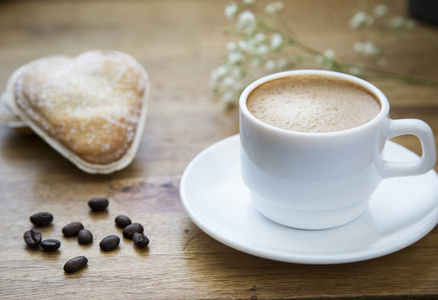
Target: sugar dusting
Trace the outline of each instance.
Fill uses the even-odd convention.
[[[134,63],[115,52],[107,51],[90,51],[73,58],[69,58],[60,56],[41,59],[33,62],[15,82],[16,103],[23,112],[49,134],[85,160],[92,163],[104,164],[116,161],[124,155],[133,141],[142,110],[142,101],[145,91],[147,79]]]
[[[247,105],[250,112],[257,118],[270,125],[292,131],[307,132],[334,132],[353,128],[368,122],[374,118],[380,111],[380,107],[375,97],[361,87],[342,81],[321,76],[295,76],[291,78],[283,78],[268,82],[257,88],[248,96]]]

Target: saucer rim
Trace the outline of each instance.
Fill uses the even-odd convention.
[[[240,139],[240,135],[236,134],[225,138],[212,144],[203,150],[194,157],[184,171],[181,178],[180,187],[180,197],[184,208],[192,221],[203,231],[216,240],[236,250],[252,255],[263,258],[281,262],[314,265],[322,265],[350,263],[368,260],[384,256],[401,250],[415,243],[421,239],[434,229],[438,222],[438,207],[422,218],[408,227],[398,230],[397,234],[402,234],[404,230],[409,232],[408,236],[402,235],[404,238],[394,245],[389,244],[373,249],[365,247],[351,251],[341,252],[321,253],[269,251],[264,248],[262,250],[255,248],[245,241],[236,242],[235,240],[215,231],[207,224],[199,218],[190,205],[186,192],[186,181],[194,165],[206,155],[218,148],[224,144],[236,142]],[[401,145],[392,141],[386,141],[393,147],[401,148],[405,151],[415,155],[412,151]],[[438,181],[438,176],[434,169],[422,175],[430,174],[431,172]],[[290,228],[290,230],[302,230],[300,229]],[[336,228],[332,228],[327,230],[336,230]],[[381,239],[389,238],[384,236]]]

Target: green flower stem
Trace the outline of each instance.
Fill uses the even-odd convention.
[[[368,73],[372,73],[373,78],[374,77],[378,77],[386,79],[392,79],[397,80],[408,83],[425,85],[434,86],[438,86],[438,81],[420,78],[388,71],[381,70],[368,67],[362,67],[362,69]],[[352,64],[343,64],[343,66],[348,68],[351,67],[356,66]]]
[[[400,74],[394,72],[381,70],[368,67],[361,67],[363,70],[373,74],[373,76],[388,79],[398,80],[403,82],[434,86],[438,86],[438,81],[431,80],[414,77],[406,75]],[[323,53],[301,42],[296,38],[291,37],[283,32],[266,24],[263,19],[258,18],[257,22],[260,27],[264,30],[274,33],[276,32],[281,34],[283,36],[285,43],[298,49],[310,55],[317,56],[324,56]],[[339,71],[344,71],[356,65],[341,62],[333,58],[329,67],[334,70]]]

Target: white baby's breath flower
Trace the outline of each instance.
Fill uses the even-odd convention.
[[[250,64],[254,67],[260,67],[262,65],[263,61],[260,57],[255,57],[257,58],[253,58],[250,63],[252,63]]]
[[[234,86],[233,84],[232,89],[238,93],[242,92],[245,87],[245,84],[241,81],[235,81]]]
[[[256,53],[261,56],[266,56],[269,52],[270,50],[268,46],[263,44],[261,45],[257,48]]]
[[[354,29],[357,29],[363,26],[365,23],[367,16],[366,12],[362,11],[357,11],[351,19],[350,18],[349,26]]]
[[[277,64],[276,61],[272,60],[268,60],[265,64],[265,68],[271,71],[275,70],[277,68]]]
[[[222,84],[225,87],[230,87],[234,85],[235,83],[235,79],[233,77],[229,76],[223,79]]]
[[[376,45],[369,41],[365,41],[367,42],[356,42],[353,47],[354,51],[365,56],[374,57],[378,56],[382,53],[381,52],[380,48],[376,46]]]
[[[234,93],[230,91],[228,91],[220,95],[221,100],[227,105],[234,105],[237,101],[238,96]]]
[[[230,19],[234,18],[237,14],[238,10],[238,5],[234,2],[229,2],[226,7],[224,13],[227,18]]]
[[[229,67],[226,65],[222,65],[216,69],[211,73],[211,77],[212,81],[216,81],[223,78],[223,77],[227,75],[229,71]]]
[[[233,52],[229,53],[227,58],[227,62],[232,65],[237,64],[243,61],[244,57],[242,53],[238,51]]]
[[[381,52],[379,48],[371,42],[368,41],[363,44],[363,55],[368,56],[378,56]]]
[[[326,58],[322,55],[317,55],[315,58],[315,62],[319,64],[323,64],[326,60]]]
[[[267,5],[264,10],[268,14],[273,14],[282,12],[284,7],[283,2],[277,1],[279,2],[274,2]]]
[[[274,33],[271,38],[271,42],[270,45],[272,49],[276,50],[280,49],[283,45],[283,38],[282,34],[278,33]]]
[[[254,15],[251,11],[244,11],[239,15],[238,20],[237,27],[240,29],[252,29],[255,27],[256,23],[256,19]]]
[[[349,72],[353,75],[357,75],[356,76],[364,74],[363,73],[363,66],[361,65],[354,65],[349,68]]]
[[[386,16],[388,12],[388,7],[386,5],[380,4],[382,5],[378,5],[375,7],[373,12],[376,17],[380,18]]]
[[[238,50],[239,49],[237,44],[233,42],[229,42],[227,45],[227,49],[229,52],[233,52]]]
[[[391,18],[389,22],[389,26],[394,29],[402,29],[404,26],[404,21],[405,21],[403,17],[401,16],[397,16],[392,18]]]
[[[257,44],[261,44],[265,42],[267,39],[265,34],[263,33],[259,33],[255,34],[253,38],[254,40]]]
[[[235,78],[240,78],[244,76],[245,74],[245,72],[241,66],[237,65],[233,67],[230,72],[231,76],[233,76]]]
[[[243,4],[244,2],[245,4],[250,6],[254,4],[255,1],[253,0],[243,0]]]
[[[247,52],[248,50],[248,45],[246,41],[242,40],[238,42],[237,45],[240,50],[244,52]]]
[[[414,26],[416,25],[415,21],[411,20],[412,19],[407,19],[401,16],[397,16],[392,18],[389,20],[389,26],[394,29],[397,30],[406,29],[411,30],[416,27]]]
[[[335,54],[334,50],[330,49],[326,49],[323,54],[324,54],[325,57],[329,59],[331,59],[335,58]]]
[[[364,26],[368,26],[373,24],[374,22],[374,17],[368,14],[364,11],[359,11],[355,13],[355,15],[350,19],[349,26],[353,29],[358,29]]]

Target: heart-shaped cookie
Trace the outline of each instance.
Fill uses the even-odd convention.
[[[35,60],[19,68],[8,81],[7,92],[8,103],[13,112],[27,125],[56,150],[85,172],[107,174],[126,167],[133,159],[137,151],[142,134],[146,117],[149,88],[149,81],[146,71],[136,60],[124,53],[113,51],[88,51],[76,57],[56,56]]]
[[[5,90],[0,96],[0,122],[11,127],[16,128],[27,127],[25,123],[13,112],[9,105],[8,94]]]

